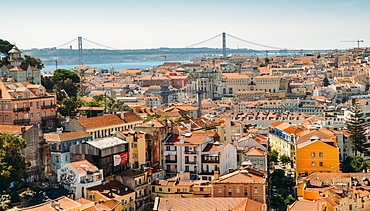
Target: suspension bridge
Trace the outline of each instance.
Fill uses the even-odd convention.
[[[322,53],[326,53],[332,50],[318,50],[296,49],[290,49],[282,47],[278,47],[254,42],[231,35],[224,32],[212,37],[182,48],[186,49],[197,48],[201,47],[206,48],[215,48],[220,49],[219,55],[227,56],[227,50],[232,49],[239,51],[239,49],[241,53],[246,53],[250,55],[262,55],[266,56],[273,55],[285,55],[289,54],[291,55],[317,52]],[[60,48],[68,46],[72,49],[72,44],[77,42],[80,61],[80,65],[83,61],[83,42],[86,42],[107,50],[123,50],[117,48],[101,44],[80,36],[74,39],[55,47]]]

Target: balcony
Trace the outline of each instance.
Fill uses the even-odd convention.
[[[40,107],[43,109],[56,108],[56,104],[52,104],[54,105],[44,105]]]
[[[100,174],[100,171],[98,170],[94,170],[96,171],[86,171],[87,175],[96,175]]]
[[[219,160],[218,159],[214,160],[206,159],[202,159],[202,163],[219,163]]]
[[[185,161],[185,164],[197,164],[197,162],[195,161]]]
[[[166,163],[177,163],[177,160],[165,160]]]
[[[16,119],[15,121],[14,119],[14,124],[20,124],[29,123],[30,121],[30,119]]]
[[[197,154],[197,152],[195,151],[186,151],[183,153],[188,154]]]
[[[43,120],[55,119],[57,117],[54,115],[52,116],[43,116],[42,119]]]
[[[29,111],[30,111],[30,107],[24,107],[22,108],[14,108],[13,111],[16,112]]]

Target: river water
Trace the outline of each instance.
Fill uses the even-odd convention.
[[[164,61],[151,61],[149,62],[136,62],[118,63],[114,63],[94,64],[84,64],[93,68],[97,68],[108,69],[108,70],[112,67],[117,71],[123,70],[126,69],[140,69],[151,68],[160,65],[164,63]],[[45,65],[45,67],[41,70],[44,72],[50,72],[55,70],[57,65],[53,64],[55,65]],[[68,65],[58,64],[58,69],[65,69],[69,70],[78,65]]]

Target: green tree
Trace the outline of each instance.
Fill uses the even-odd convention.
[[[149,122],[151,120],[156,119],[160,119],[162,116],[158,114],[154,114],[152,115],[148,114],[144,119],[143,122]]]
[[[82,107],[85,103],[84,101],[76,97],[72,97],[68,98],[65,98],[61,101],[59,111],[62,116],[75,116],[75,110],[78,108]]]
[[[69,97],[76,97],[80,86],[80,80],[79,76],[75,73],[71,71],[63,69],[59,69],[55,70],[53,75],[50,79],[50,81],[54,84],[52,89],[56,92],[58,101],[62,101],[66,96],[64,92],[61,90],[63,90],[67,93]]]
[[[27,145],[23,139],[11,134],[0,134],[0,192],[1,193],[11,184],[9,183],[19,181],[25,177],[26,164],[24,155],[21,154],[21,152]]]
[[[174,119],[174,121],[175,123],[185,121],[186,119],[181,116]]]
[[[358,152],[363,153],[367,151],[366,147],[364,145],[366,141],[366,135],[365,137],[366,129],[366,124],[363,113],[361,109],[359,104],[357,103],[355,99],[353,99],[351,107],[349,111],[350,111],[349,117],[346,121],[345,123],[348,131],[350,135],[350,139],[352,144],[352,146],[355,152],[356,157]]]
[[[281,163],[285,165],[290,164],[291,164],[292,161],[290,157],[286,155],[281,155],[279,159]]]
[[[25,64],[27,64],[37,68],[40,69],[44,68],[44,64],[42,63],[41,59],[33,57],[28,55],[24,55],[25,58],[24,59],[22,63],[22,65]]]
[[[347,156],[342,165],[342,171],[345,172],[358,172],[362,171],[364,159],[360,156]]]
[[[48,92],[52,92],[54,84],[51,80],[51,77],[49,76],[45,76],[41,75],[41,83],[45,88]]]
[[[12,49],[14,45],[13,45],[7,41],[5,40],[0,39],[0,53],[7,55],[8,55],[8,52]],[[9,64],[8,59],[6,58],[4,58],[0,60],[0,68],[2,65],[6,65]]]
[[[272,165],[273,164],[277,164],[279,159],[279,152],[277,150],[273,150],[269,152],[269,159]]]
[[[326,87],[330,85],[329,81],[327,77],[326,76],[323,80],[323,86]]]

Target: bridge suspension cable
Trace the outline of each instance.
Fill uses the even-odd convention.
[[[104,45],[97,43],[93,41],[89,40],[85,38],[82,39],[86,41],[94,44],[102,47],[114,50],[120,50],[118,49]]]
[[[214,39],[222,35],[220,34],[219,34],[215,36],[203,41],[190,45],[184,48],[188,48],[199,45]]]
[[[258,46],[267,48],[280,50],[284,50],[284,48],[270,46],[257,43],[245,40],[234,36],[229,34],[227,34],[228,36],[238,40],[244,42]]]
[[[76,41],[77,39],[78,38],[74,38],[74,39],[63,44],[56,47],[57,48],[59,48],[69,44]]]

